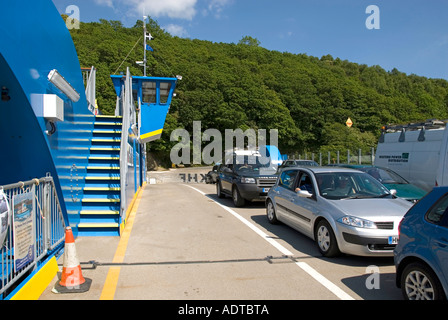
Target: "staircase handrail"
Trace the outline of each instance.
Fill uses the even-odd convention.
[[[128,143],[130,123],[130,118],[132,114],[132,110],[135,108],[133,103],[132,88],[132,79],[129,68],[127,68],[126,77],[120,100],[121,100],[122,130],[121,136],[120,153],[120,168],[121,206],[120,214],[122,219],[126,211],[127,206],[126,191],[127,181],[128,165],[127,161],[129,144]]]

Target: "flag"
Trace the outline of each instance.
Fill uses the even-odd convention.
[[[152,48],[148,45],[146,45],[146,50],[154,52],[152,51],[154,51],[153,48]]]

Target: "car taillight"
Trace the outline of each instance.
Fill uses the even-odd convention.
[[[404,219],[405,218],[402,218],[398,226],[398,242],[400,238],[400,236],[401,226]]]

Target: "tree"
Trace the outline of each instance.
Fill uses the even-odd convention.
[[[257,47],[261,44],[259,40],[250,36],[244,36],[238,43],[238,44],[243,45],[247,45],[253,47]]]
[[[195,39],[186,39],[172,36],[163,30],[154,20],[150,19],[147,28],[155,38],[150,45],[155,49],[148,57],[148,74],[154,76],[166,76],[183,75],[183,80],[177,83],[176,92],[167,119],[162,139],[150,144],[148,148],[166,161],[172,146],[168,135],[176,128],[181,127],[191,132],[193,121],[201,121],[203,129],[214,128],[223,133],[225,129],[278,129],[280,152],[287,153],[308,151],[362,148],[365,152],[377,144],[381,126],[390,123],[402,123],[425,120],[431,118],[448,118],[448,81],[404,74],[395,68],[388,72],[379,66],[368,66],[339,59],[328,54],[319,58],[302,54],[273,51],[262,48],[259,40],[250,36],[244,36],[237,44],[217,43]],[[116,95],[110,78],[110,74],[124,72],[128,66],[133,75],[143,75],[143,69],[134,63],[143,57],[142,46],[133,47],[142,36],[143,22],[137,21],[134,27],[126,28],[118,21],[99,20],[99,22],[81,23],[80,29],[70,29],[82,67],[96,66],[97,70],[97,97],[100,110],[105,114],[114,114]],[[348,116],[354,120],[354,126],[349,129],[344,125]]]

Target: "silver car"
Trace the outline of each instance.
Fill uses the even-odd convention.
[[[320,252],[327,257],[332,257],[343,253],[364,256],[393,256],[393,252],[398,240],[398,227],[401,220],[412,204],[405,200],[396,197],[394,189],[390,191],[373,177],[360,171],[346,168],[325,167],[286,168],[279,176],[275,185],[270,189],[266,203],[267,217],[269,221],[274,224],[280,221],[290,226],[316,241]]]

